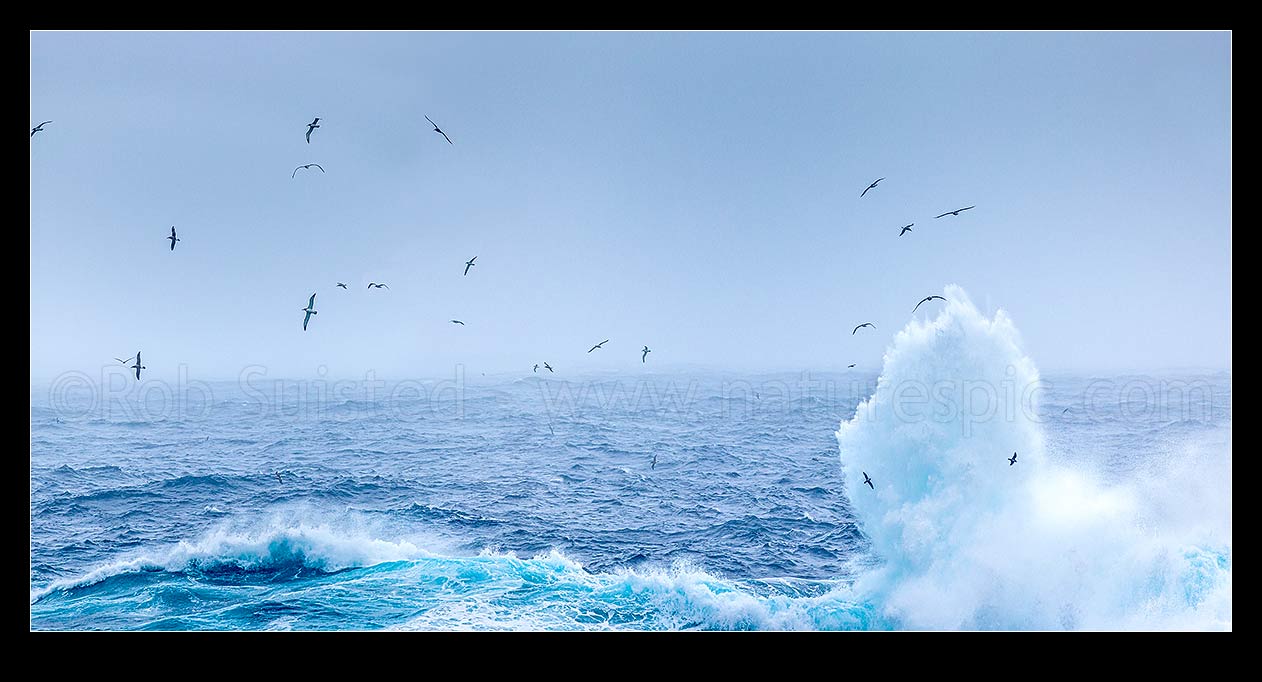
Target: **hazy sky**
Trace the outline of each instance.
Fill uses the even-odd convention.
[[[141,349],[151,377],[172,378],[182,363],[195,378],[232,379],[246,365],[264,365],[272,376],[311,377],[322,364],[332,376],[447,376],[458,362],[470,373],[524,370],[545,359],[560,370],[641,368],[639,348],[649,344],[654,367],[699,363],[736,369],[879,368],[881,353],[919,299],[957,282],[987,311],[1008,310],[1041,369],[1109,370],[1231,366],[1231,35],[1222,33],[36,33],[31,34],[30,122],[54,120],[30,142],[31,373],[34,381],[71,369],[92,371]],[[314,290],[319,313],[304,334],[301,309]],[[294,166],[315,162],[327,170],[291,176]],[[426,113],[453,139],[450,146],[426,124]],[[174,224],[182,240],[172,254],[165,238]],[[935,221],[932,216],[970,204],[978,208]],[[314,116],[323,119],[307,145],[303,133]],[[861,199],[859,193],[878,176],[886,180]]]

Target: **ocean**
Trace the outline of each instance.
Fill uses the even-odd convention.
[[[881,367],[815,372],[640,371],[590,375],[535,373],[473,377],[459,367],[442,379],[405,381],[243,378],[180,386],[130,379],[122,366],[66,375],[31,388],[31,628],[35,630],[1060,630],[1231,630],[1231,375],[1228,371],[1042,376],[1004,313],[982,315],[961,291],[948,289],[949,305],[892,336]]]

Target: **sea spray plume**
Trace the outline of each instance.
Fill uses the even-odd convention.
[[[884,564],[861,577],[855,584],[856,595],[883,610],[880,615],[901,627],[919,629],[1046,629],[1181,628],[1193,623],[1230,628],[1230,528],[1216,548],[1196,544],[1197,537],[1162,526],[1154,507],[1129,487],[1100,487],[1092,477],[1049,461],[1037,415],[1039,373],[1021,348],[1016,328],[1003,310],[990,319],[980,314],[960,287],[948,286],[944,292],[949,301],[932,322],[909,322],[888,347],[875,392],[837,432],[846,490],[864,532]],[[1018,449],[1023,466],[1012,470],[993,453]],[[861,469],[878,482],[874,492],[861,490]]]

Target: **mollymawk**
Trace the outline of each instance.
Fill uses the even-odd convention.
[[[136,363],[130,367],[136,370],[135,373],[138,381],[141,377],[141,370],[148,369],[141,363],[141,354],[139,350],[135,357]]]
[[[318,314],[318,312],[313,309],[316,293],[313,293],[310,298],[307,307],[302,309],[306,314],[304,318],[303,326],[303,330],[306,331],[310,317],[314,314]]]
[[[962,208],[951,211],[935,216],[935,219],[943,217],[949,215],[958,216],[960,212],[964,211],[969,210],[976,206],[970,206],[968,207]]]
[[[919,306],[924,303],[936,299],[940,300],[947,301],[944,297],[935,295],[931,295],[926,297],[919,302],[918,303],[913,310],[913,314]]]
[[[426,115],[425,118],[434,126],[433,130],[441,135],[452,145],[450,138]]]
[[[882,177],[872,182],[861,194],[861,199],[865,195],[867,191],[876,187],[878,183],[885,179]]]
[[[291,179],[296,176],[296,171],[300,169],[308,169],[312,167],[315,167],[321,170],[322,174],[325,172],[323,168],[319,164],[315,163],[307,164],[296,167],[291,175]]]

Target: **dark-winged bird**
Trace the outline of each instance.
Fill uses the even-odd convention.
[[[38,132],[43,131],[43,126],[54,121],[44,121],[37,126],[31,130],[30,137],[32,137]]]
[[[1010,462],[1010,466],[1014,465],[1016,461],[1017,457],[1017,453],[1015,451],[1013,455],[1013,456],[1007,460]]]
[[[937,299],[947,301],[944,297],[935,295],[930,296],[926,297],[919,302],[913,310],[913,314],[918,309],[919,305],[932,300]]]
[[[551,368],[549,364],[545,362],[543,365],[549,372],[554,372],[553,368]]]
[[[646,344],[642,350],[642,363],[646,361],[646,357],[649,352],[652,352],[648,347]]]
[[[590,353],[595,350],[602,347],[605,343],[608,343],[608,339],[605,340],[595,345],[590,349],[589,349],[588,353]]]
[[[450,322],[453,323],[458,324],[466,326],[464,322],[457,320],[454,319]]]
[[[657,454],[655,453],[652,460],[651,465],[651,470],[654,469],[657,461]]]
[[[172,226],[170,235],[167,239],[171,240],[170,250],[173,251],[175,247],[175,243],[182,240],[177,238],[176,234],[176,230],[175,226]]]
[[[478,256],[474,256],[473,258],[466,262],[466,267],[464,273],[465,276],[467,276],[469,269],[475,265],[475,261]]]
[[[308,129],[306,133],[306,140],[309,145],[311,135],[313,130],[320,127],[318,124],[320,117],[315,117],[312,123],[308,124]]]
[[[275,475],[278,481],[278,482],[283,484],[283,480],[280,472],[275,472]]]
[[[440,134],[452,145],[450,138],[431,120],[426,115],[425,117],[434,127],[433,131]]]
[[[875,326],[871,323],[864,323],[857,326],[852,330],[852,336],[856,333],[859,328],[867,327],[871,327],[875,330]]]
[[[370,282],[367,288],[390,288],[386,284],[382,283],[378,283]]]
[[[347,285],[341,282],[337,282],[336,286],[344,289],[348,289]]]
[[[129,362],[134,358],[129,358],[125,360],[124,359],[120,359],[115,357],[114,359],[124,365],[128,362]]]
[[[863,483],[869,485],[870,488],[874,490],[874,486],[869,476],[864,472],[862,472],[865,479]]]
[[[307,306],[302,309],[306,314],[304,318],[303,329],[305,332],[312,314],[318,314],[318,312],[313,309],[314,305],[314,300],[317,293],[313,293],[310,298]]]
[[[324,169],[320,165],[315,163],[310,164],[302,165],[295,168],[291,175],[291,179],[296,176],[296,171],[300,169],[308,169],[313,166],[321,170],[322,173],[325,173]]]
[[[883,177],[876,180],[869,185],[861,194],[861,199],[865,195],[867,191],[876,187],[879,182],[886,178]]]
[[[139,350],[135,357],[136,364],[131,366],[131,368],[136,370],[135,373],[138,381],[141,377],[141,369],[148,369],[142,365],[141,358],[141,354]]]
[[[907,232],[912,231],[911,228],[914,224],[915,223],[912,223],[901,228],[900,234],[899,235],[900,237]]]
[[[951,215],[958,216],[960,212],[968,210],[974,208],[974,206],[967,207],[947,212],[934,217],[935,219],[943,217],[947,215]]]
[[[857,365],[853,364],[851,364],[847,366],[849,367],[847,368],[853,368]]]
[[[533,365],[532,371],[537,373],[538,367],[539,369],[539,363],[538,365],[537,363]]]

